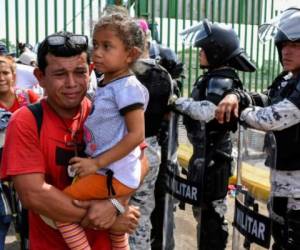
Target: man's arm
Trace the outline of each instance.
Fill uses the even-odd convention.
[[[109,200],[90,201],[88,206],[79,206],[68,196],[53,186],[45,183],[43,174],[33,173],[35,174],[27,174],[15,176],[13,178],[14,185],[17,191],[23,206],[49,218],[55,221],[68,222],[74,222],[79,223],[84,220],[84,226],[88,226],[92,228],[98,227],[102,229],[109,229],[116,220],[116,211],[115,209]]]
[[[116,216],[116,210],[109,200],[79,202],[75,202],[68,196],[53,186],[46,183],[43,174],[34,173],[13,176],[13,181],[23,206],[38,213],[46,216],[56,221],[71,222],[82,222],[82,226],[87,226],[93,228],[97,227],[98,228],[105,229],[110,228],[114,223],[114,228],[130,232],[136,228],[140,214],[137,208],[128,208],[125,215],[119,217],[115,224]],[[148,170],[147,161],[143,156],[142,163],[141,179],[143,180]],[[119,201],[125,205],[128,201],[129,197],[119,197]]]
[[[69,222],[80,222],[82,217],[85,215],[86,211],[85,209],[74,206],[72,202],[72,199],[59,190],[53,186],[45,182],[44,175],[39,173],[32,173],[30,174],[25,174],[13,176],[13,181],[15,188],[17,191],[23,206],[34,211],[38,213],[46,216],[56,221]]]

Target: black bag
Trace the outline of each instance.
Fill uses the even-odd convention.
[[[11,207],[9,200],[10,195],[9,193],[10,191],[8,187],[1,182],[0,183],[0,215],[1,217],[5,216],[9,216],[9,218],[12,214]]]

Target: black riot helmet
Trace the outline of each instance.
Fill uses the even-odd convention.
[[[274,18],[261,25],[260,25],[258,33],[260,39],[263,43],[268,41],[274,37],[275,43],[278,51],[280,62],[282,58],[282,47],[284,42],[300,42],[300,9],[296,7],[292,7],[285,10]]]
[[[282,63],[282,49],[283,43],[289,41],[289,39],[285,34],[285,33],[279,30],[278,31],[275,37],[275,44],[277,48],[278,53],[280,62]]]
[[[183,63],[180,62],[176,54],[173,50],[168,47],[159,44],[158,45],[156,41],[151,41],[150,43],[149,54],[150,58],[155,59],[157,60],[159,64],[165,68],[172,77],[174,79],[178,78],[182,75],[184,70]]]
[[[298,8],[289,8],[283,12],[278,25],[278,29],[275,38],[275,44],[277,48],[280,60],[281,62],[282,60],[282,47],[284,42],[300,42],[300,9]]]
[[[169,72],[173,79],[179,78],[183,73],[184,70],[183,65],[178,59],[176,53],[168,47],[160,46],[159,48],[160,54],[159,52],[160,58],[160,59],[159,63]]]
[[[252,72],[256,70],[255,66],[248,58],[244,50],[240,46],[240,42],[238,37],[236,33],[233,29],[219,23],[212,23],[205,18],[199,25],[191,28],[192,32],[194,32],[194,47],[199,47],[204,50],[209,64],[209,68],[215,68],[227,65],[232,67],[238,70]]]

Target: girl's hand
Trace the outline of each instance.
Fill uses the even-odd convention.
[[[127,206],[124,214],[117,216],[116,220],[115,220],[110,229],[113,231],[118,232],[120,232],[132,234],[134,233],[139,223],[140,213],[139,208],[134,206]]]
[[[88,158],[73,157],[69,162],[72,167],[72,170],[75,171],[78,176],[81,177],[93,174],[95,174],[99,168],[98,167],[96,159]]]

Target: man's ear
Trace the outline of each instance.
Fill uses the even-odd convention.
[[[134,47],[131,49],[130,50],[128,56],[128,63],[132,63],[136,61],[141,55],[142,54],[142,50],[140,48]]]
[[[39,68],[35,68],[33,72],[34,75],[37,79],[39,81],[39,85],[42,87],[44,87],[44,74]]]

